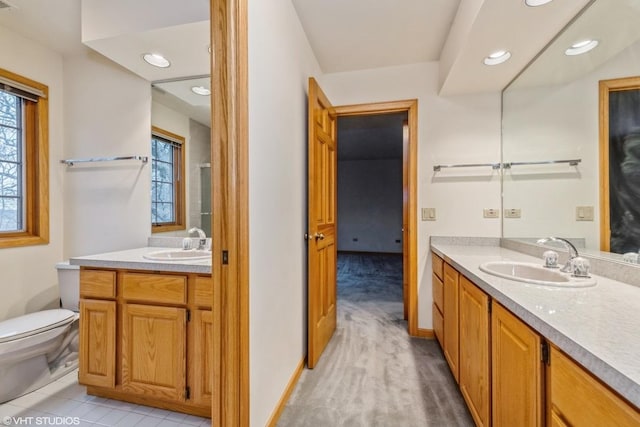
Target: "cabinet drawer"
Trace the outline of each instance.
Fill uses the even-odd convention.
[[[187,280],[186,276],[156,274],[132,273],[122,273],[121,292],[124,299],[160,303],[187,304]]]
[[[434,273],[432,276],[432,289],[433,303],[437,306],[441,313],[443,312],[444,291],[443,284],[442,280],[438,278]]]
[[[91,270],[80,269],[80,296],[83,298],[115,298],[115,289],[116,275],[115,271]]]
[[[444,263],[443,259],[439,257],[439,256],[432,252],[432,265],[433,273],[441,280],[443,280],[443,267]]]
[[[195,282],[195,289],[194,302],[197,306],[204,307],[211,307],[213,298],[213,281],[211,277],[197,276]]]
[[[443,338],[444,322],[442,313],[434,303],[432,307],[433,313],[433,325],[434,331],[436,338],[442,347]]]

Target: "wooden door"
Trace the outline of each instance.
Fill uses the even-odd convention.
[[[79,382],[84,385],[115,388],[116,338],[116,302],[99,300],[83,299],[80,302],[80,314],[79,337],[80,341],[79,362]]]
[[[122,353],[122,390],[168,400],[185,401],[186,380],[186,310],[182,308],[131,304],[123,304]]]
[[[443,330],[444,337],[443,352],[452,373],[456,381],[459,382],[459,372],[458,368],[459,354],[458,350],[459,346],[459,316],[458,312],[459,294],[459,273],[452,267],[448,264],[444,265],[444,300],[443,315],[444,319]]]
[[[460,389],[475,422],[476,426],[491,426],[490,413],[490,369],[489,350],[490,346],[489,335],[490,328],[489,305],[489,297],[465,277],[460,275],[460,285],[459,290],[460,294],[459,309],[460,318],[459,329],[459,381]]]
[[[211,310],[198,310],[193,311],[194,314],[192,324],[193,329],[192,342],[190,345],[190,372],[191,398],[194,404],[196,404],[210,407],[212,398],[213,346],[213,320]]]
[[[492,345],[492,409],[493,427],[500,427],[519,426],[526,427],[540,427],[544,424],[543,419],[543,365],[541,359],[541,339],[539,335],[499,304],[494,302],[491,315],[492,333],[491,339]]]
[[[310,77],[309,82],[308,104],[308,253],[308,367],[313,368],[317,363],[324,349],[330,340],[336,328],[336,194],[337,158],[336,121],[337,117],[334,109],[314,79]]]

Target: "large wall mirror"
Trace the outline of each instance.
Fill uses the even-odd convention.
[[[632,107],[640,98],[613,96],[600,105],[602,81],[614,82],[640,76],[640,0],[593,0],[503,92],[502,145],[503,163],[513,165],[503,171],[503,207],[507,210],[513,209],[514,215],[503,219],[503,238],[534,238],[546,236],[558,236],[581,239],[587,251],[639,252],[640,240],[616,247],[610,243],[621,221],[631,229],[640,230],[640,217],[634,214],[640,210],[640,190],[622,179],[637,179],[640,175],[640,140],[637,133],[640,128],[640,106]],[[635,192],[635,211],[610,205],[622,189],[631,187]],[[609,135],[608,122],[623,125],[625,135]],[[623,154],[609,158],[607,149],[611,142],[613,151],[617,150]],[[605,93],[622,90],[623,86],[611,83]],[[616,106],[608,104],[625,97]]]
[[[184,141],[184,208],[180,208],[180,215],[184,223],[170,229],[173,235],[184,235],[192,227],[200,227],[211,237],[211,187],[210,168],[211,88],[209,75],[211,66],[209,7],[209,2],[163,3],[158,7],[146,8],[136,2],[124,2],[111,6],[113,12],[108,16],[101,16],[87,27],[104,29],[84,43],[149,82],[151,97],[151,127],[174,137],[178,141]],[[154,67],[145,60],[145,54],[161,55],[167,62]],[[145,20],[141,21],[134,18],[140,10],[145,10]],[[149,146],[151,151],[151,129],[149,129]],[[129,16],[129,20],[123,20],[122,16]],[[166,202],[164,195],[161,201]]]

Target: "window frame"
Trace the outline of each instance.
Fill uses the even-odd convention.
[[[151,233],[157,233],[182,230],[186,229],[186,219],[185,170],[185,145],[186,141],[185,137],[176,134],[158,127],[152,125],[151,134],[152,140],[154,136],[179,143],[180,149],[174,151],[174,165],[179,166],[174,169],[174,195],[175,199],[174,208],[174,216],[175,220],[173,223],[151,224]],[[152,166],[153,164],[153,153],[151,153]],[[177,152],[179,156],[179,160],[175,158]],[[153,203],[153,199],[151,199],[151,206]]]
[[[0,77],[13,81],[19,84],[34,88],[42,92],[43,96],[39,97],[37,102],[25,100],[22,105],[24,119],[23,123],[24,177],[23,194],[25,210],[24,221],[24,231],[0,231],[0,248],[5,248],[49,244],[49,133],[48,100],[48,86],[7,70],[0,68]]]

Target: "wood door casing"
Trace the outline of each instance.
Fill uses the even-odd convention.
[[[122,349],[122,390],[149,396],[178,401],[185,401],[186,379],[186,308],[167,307],[133,304],[123,304]]]
[[[337,321],[336,304],[337,289],[336,284],[336,207],[337,148],[336,133],[337,116],[333,107],[314,79],[310,77],[309,84],[308,130],[309,134],[308,149],[308,231],[309,235],[308,264],[308,367],[313,368],[317,363],[324,349],[334,333]]]

